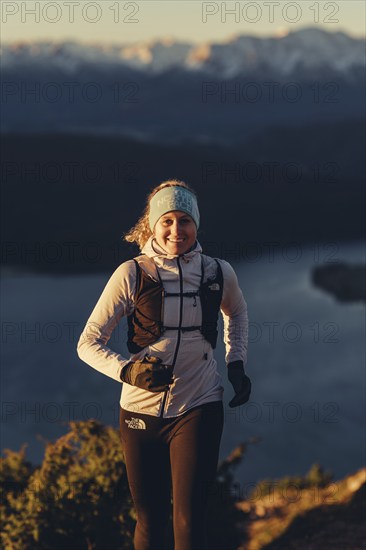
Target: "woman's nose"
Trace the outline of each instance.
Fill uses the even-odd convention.
[[[171,231],[175,233],[179,233],[180,229],[180,225],[178,221],[173,221],[172,225],[171,226]]]

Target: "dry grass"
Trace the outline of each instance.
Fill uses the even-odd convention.
[[[329,549],[336,550],[360,550],[366,548],[365,533],[365,511],[366,467],[342,480],[330,483],[324,487],[313,487],[299,489],[293,486],[282,489],[273,489],[266,495],[237,503],[237,507],[248,514],[249,521],[245,526],[247,541],[237,550],[324,550]]]

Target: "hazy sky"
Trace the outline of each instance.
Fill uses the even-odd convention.
[[[167,37],[189,42],[222,41],[236,34],[250,34],[260,36],[279,35],[308,26],[314,26],[331,32],[342,31],[356,37],[365,37],[365,2],[361,0],[326,1],[300,0],[296,2],[284,1],[253,1],[203,2],[196,0],[149,0],[141,1],[101,0],[94,2],[83,0],[47,1],[1,1],[1,33],[3,42],[10,42],[22,40],[73,40],[85,42],[124,43]]]

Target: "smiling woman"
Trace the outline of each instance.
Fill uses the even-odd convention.
[[[209,492],[216,473],[224,419],[222,398],[224,390],[213,352],[218,338],[218,317],[220,309],[224,319],[224,340],[226,347],[227,374],[235,393],[228,406],[234,407],[247,403],[252,385],[244,370],[247,354],[248,330],[247,307],[234,270],[228,262],[205,255],[197,239],[200,218],[196,194],[188,185],[178,180],[169,180],[159,185],[149,194],[144,212],[136,224],[124,237],[128,241],[137,243],[141,251],[140,255],[121,264],[112,275],[87,323],[78,343],[78,356],[94,368],[123,383],[120,405],[120,434],[125,456],[128,479],[137,514],[137,523],[134,536],[135,550],[163,549],[172,493],[173,497],[173,522],[175,547],[190,550],[207,548],[205,521]],[[127,316],[128,326],[127,346],[131,355],[128,360],[110,349],[107,344],[115,327],[123,316]]]

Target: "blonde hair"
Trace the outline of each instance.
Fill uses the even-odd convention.
[[[141,251],[144,246],[152,234],[149,224],[149,216],[150,200],[157,192],[166,187],[176,186],[180,186],[185,188],[192,192],[197,197],[195,191],[183,181],[174,179],[167,180],[156,186],[149,194],[146,199],[146,204],[142,214],[136,223],[128,232],[123,235],[123,239],[128,242],[136,243]]]

